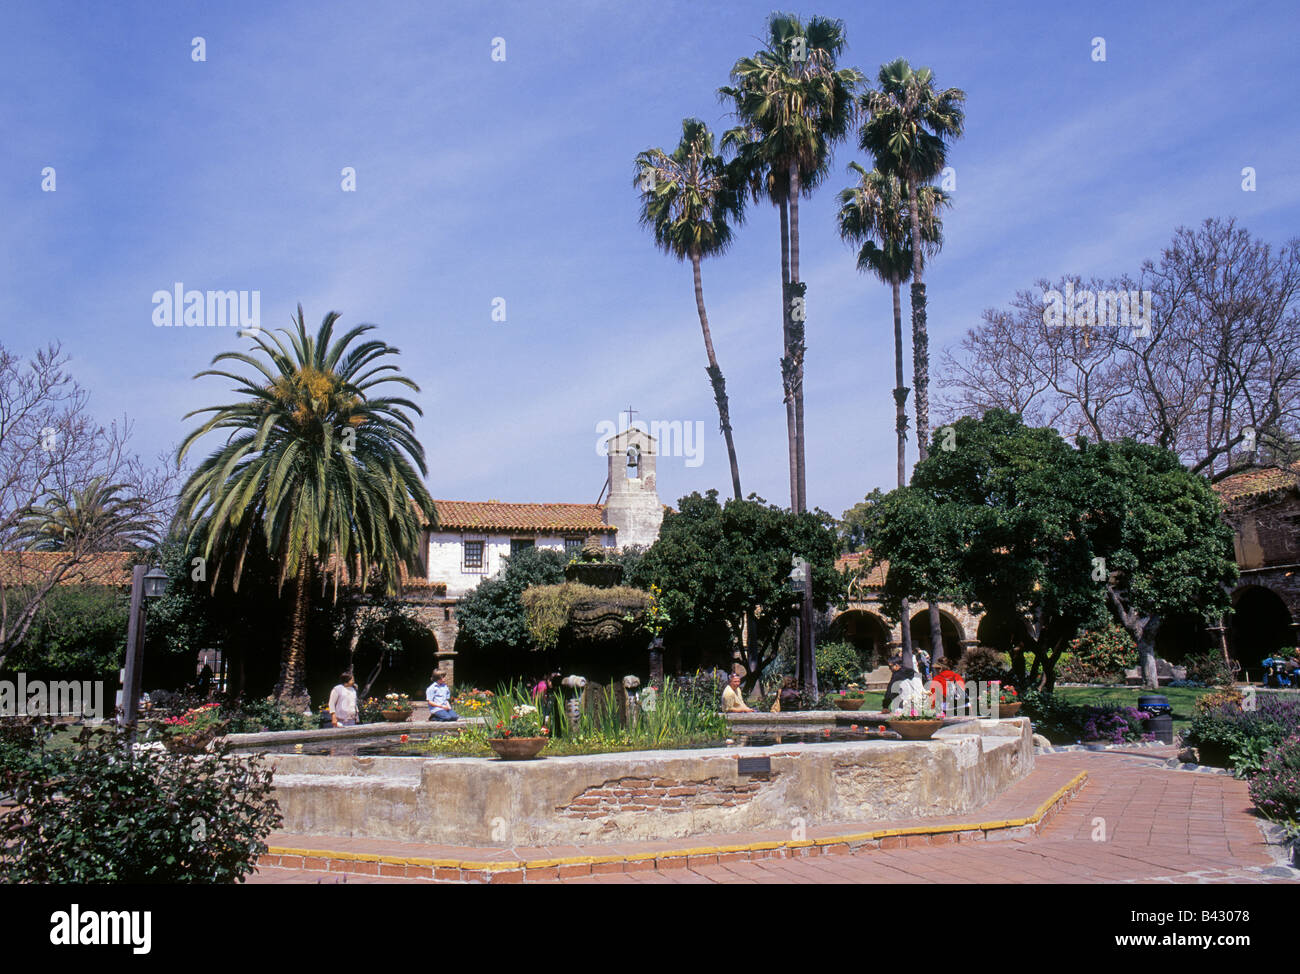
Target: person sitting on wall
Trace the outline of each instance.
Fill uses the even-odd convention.
[[[345,672],[341,675],[340,683],[333,688],[329,701],[329,710],[331,714],[331,724],[335,727],[356,725],[358,721],[358,713],[357,694],[354,677],[351,672]]]
[[[901,709],[905,703],[918,698],[925,690],[919,678],[914,670],[903,666],[903,659],[901,655],[894,655],[889,663],[892,674],[883,699],[882,710]]]
[[[444,673],[436,670],[433,675],[433,683],[426,689],[426,698],[430,706],[430,713],[429,720],[454,721],[462,719],[450,708],[450,688],[447,686]]]
[[[739,675],[733,673],[730,679],[729,684],[724,690],[722,696],[722,711],[729,713],[753,713],[752,709],[745,705],[740,689],[741,679]]]

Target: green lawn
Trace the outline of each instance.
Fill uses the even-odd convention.
[[[1173,709],[1175,733],[1186,730],[1192,717],[1195,700],[1206,693],[1213,692],[1213,688],[1175,688],[1163,687],[1155,691],[1137,687],[1114,688],[1098,687],[1059,687],[1054,691],[1057,698],[1072,704],[1081,706],[1103,704],[1115,704],[1137,708],[1139,696],[1149,694],[1164,695]]]

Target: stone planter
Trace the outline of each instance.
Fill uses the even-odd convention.
[[[936,731],[943,725],[943,721],[939,719],[931,720],[887,720],[887,725],[891,731],[898,733],[903,740],[914,741],[929,740]]]
[[[527,760],[536,758],[548,741],[549,737],[542,736],[525,738],[492,738],[487,741],[501,760]]]
[[[405,722],[409,720],[412,713],[411,709],[403,710],[386,710],[382,711],[382,715],[385,721],[390,722]]]
[[[855,711],[860,710],[865,703],[865,698],[835,698],[834,703],[840,710],[849,711]]]

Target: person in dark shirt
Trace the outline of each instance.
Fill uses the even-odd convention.
[[[890,659],[889,665],[892,674],[883,699],[882,710],[886,711],[890,710],[896,698],[902,694],[904,686],[910,681],[916,678],[915,670],[903,666],[903,660],[901,655],[897,655]]]

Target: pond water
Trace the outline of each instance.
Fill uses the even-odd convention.
[[[728,746],[743,747],[764,747],[783,744],[807,744],[861,742],[876,740],[900,740],[899,735],[890,731],[867,730],[863,728],[802,726],[763,727],[759,725],[745,730],[736,729],[730,738],[679,749],[696,749]],[[434,756],[419,745],[430,738],[430,734],[412,735],[405,743],[394,737],[377,741],[349,739],[304,743],[299,751],[292,743],[247,749],[256,753],[297,754],[332,756],[398,756],[429,757]]]

